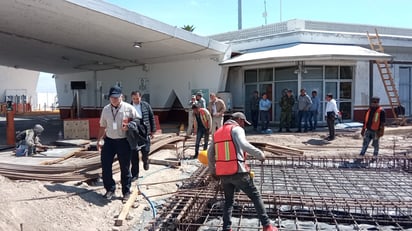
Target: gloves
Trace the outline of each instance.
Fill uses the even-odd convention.
[[[366,135],[365,134],[366,129],[364,128],[362,128],[361,135],[362,136]]]
[[[384,134],[384,126],[382,126],[378,129],[377,134],[378,137],[382,137]]]

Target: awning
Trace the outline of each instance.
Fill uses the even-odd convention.
[[[298,44],[285,48],[281,48],[272,50],[256,52],[246,53],[228,60],[222,62],[221,65],[228,66],[233,66],[246,65],[283,62],[300,61],[325,60],[390,60],[392,57],[388,54],[378,52],[358,46],[348,45],[336,45],[314,44]]]

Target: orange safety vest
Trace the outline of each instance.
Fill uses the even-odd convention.
[[[382,107],[378,107],[380,108],[377,108],[373,116],[371,126],[371,130],[375,131],[379,130],[380,124],[380,116],[382,109]],[[370,111],[370,109],[369,108],[367,112],[366,112],[364,125],[363,128],[365,128],[365,130],[368,123]]]
[[[209,128],[209,123],[208,121],[209,119],[206,113],[207,109],[201,108],[199,109],[200,117],[200,118],[204,127],[207,129]]]
[[[233,141],[232,134],[232,129],[239,125],[230,124],[226,124],[217,130],[214,135],[214,145],[216,164],[216,176],[233,175],[237,173],[239,168],[238,164],[237,151]],[[246,156],[244,152],[244,157],[246,161]],[[248,169],[248,167],[245,163],[246,169]]]

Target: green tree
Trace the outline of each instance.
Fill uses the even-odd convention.
[[[181,29],[188,30],[186,31],[193,32],[195,29],[194,25],[183,25],[185,26],[181,27]]]

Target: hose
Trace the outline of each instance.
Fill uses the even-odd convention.
[[[157,211],[154,205],[154,204],[146,194],[141,190],[139,182],[137,182],[137,188],[141,194],[149,204],[151,208],[152,212],[153,218],[156,218]],[[171,169],[171,167],[165,167],[150,173],[144,177],[147,177],[158,172],[163,171],[161,170]]]

